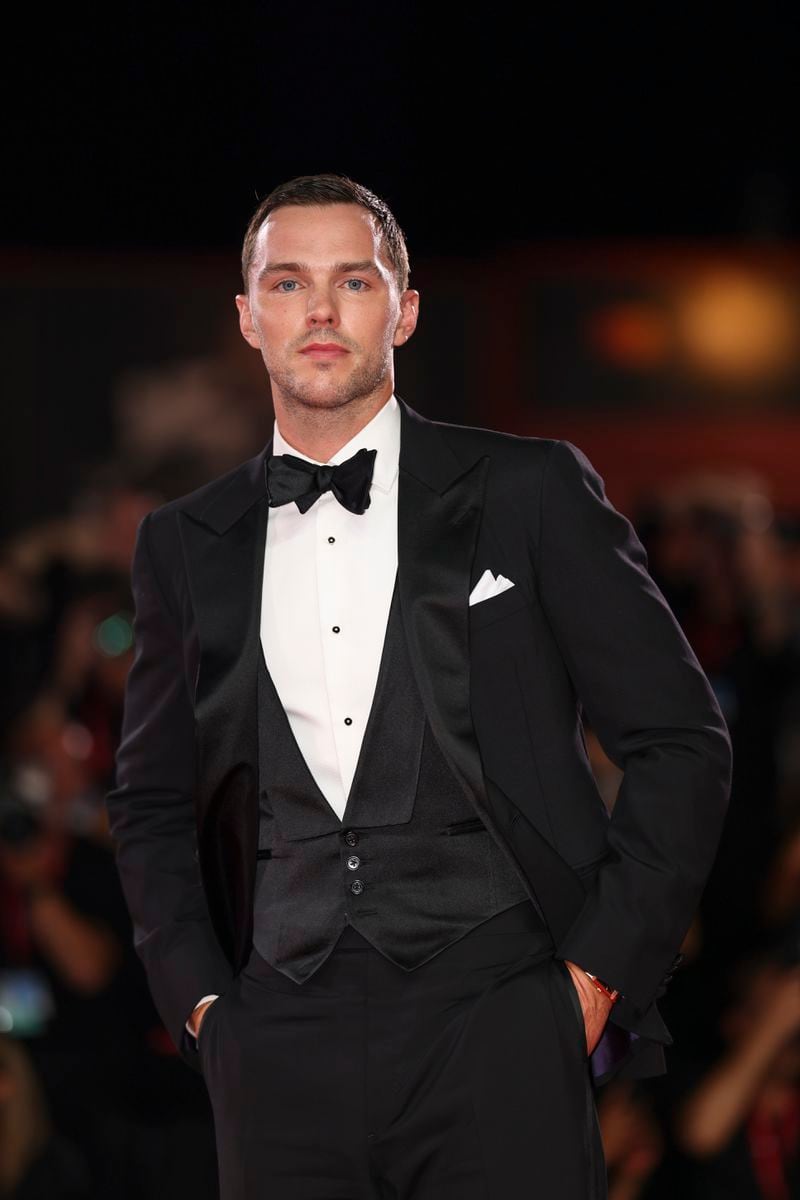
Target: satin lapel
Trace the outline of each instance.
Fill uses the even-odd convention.
[[[257,669],[259,648],[261,587],[269,507],[263,483],[263,463],[271,448],[271,439],[263,453],[241,467],[228,486],[202,508],[188,502],[182,513],[181,532],[200,650],[195,705],[198,764],[196,804],[200,861],[205,881],[226,881],[210,909],[222,926],[215,929],[223,945],[237,961],[246,943],[258,831]],[[230,944],[233,929],[241,945]]]
[[[484,564],[475,560],[479,529],[483,547],[497,544],[483,511],[489,458],[463,449],[460,461],[434,422],[427,421],[401,401],[403,416],[401,440],[398,530],[400,596],[409,650],[420,692],[434,733],[471,803],[500,844],[509,848],[520,866],[528,895],[552,929],[568,929],[586,898],[581,882],[529,820],[524,820],[496,782],[485,777],[478,741],[472,723],[470,697],[469,587]],[[472,439],[460,439],[451,444],[474,446]]]
[[[433,422],[420,416],[398,396],[402,414],[398,506],[398,582],[403,622],[415,677],[433,732],[470,802],[482,816],[486,798],[481,760],[470,713],[469,592],[489,463],[487,455],[459,460]]]

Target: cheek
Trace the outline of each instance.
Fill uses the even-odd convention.
[[[274,355],[279,355],[286,350],[288,344],[298,336],[298,319],[291,320],[289,313],[283,312],[266,316],[262,313],[254,316],[254,327],[260,339],[265,352]]]
[[[394,333],[394,325],[388,321],[385,313],[375,314],[363,314],[359,323],[352,331],[355,338],[360,341],[365,350],[384,350],[392,344]]]

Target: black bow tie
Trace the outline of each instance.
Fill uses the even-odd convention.
[[[325,491],[331,490],[338,501],[351,512],[361,514],[371,505],[370,490],[377,450],[362,449],[338,465],[317,464],[291,454],[271,455],[266,464],[266,484],[270,507],[279,506],[294,500],[301,513],[305,513]]]

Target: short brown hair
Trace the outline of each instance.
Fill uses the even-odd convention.
[[[370,213],[381,234],[381,244],[393,268],[400,292],[404,292],[408,286],[410,268],[407,249],[403,233],[387,204],[369,189],[342,175],[328,173],[296,177],[279,185],[258,205],[249,222],[244,239],[242,253],[242,273],[245,293],[248,289],[248,278],[258,232],[269,215],[277,208],[288,206],[320,206],[342,203],[358,204]]]

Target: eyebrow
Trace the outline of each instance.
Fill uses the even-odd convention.
[[[259,281],[270,275],[278,273],[310,273],[311,269],[309,265],[301,262],[267,262],[260,271],[257,277]],[[333,269],[333,274],[354,273],[369,273],[376,276],[381,277],[381,273],[372,259],[335,263]]]

